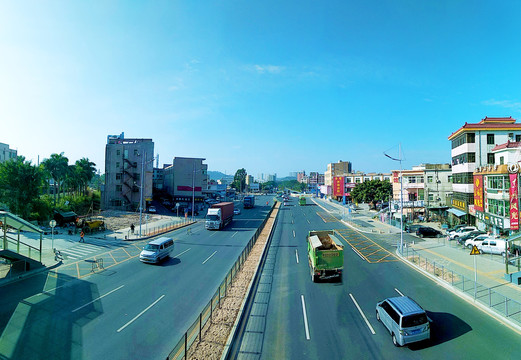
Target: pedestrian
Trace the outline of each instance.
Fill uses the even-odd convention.
[[[133,223],[130,225],[131,233],[134,234],[135,227]]]
[[[80,234],[80,242],[84,242],[84,234],[83,229]]]

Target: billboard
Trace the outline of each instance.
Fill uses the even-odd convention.
[[[509,194],[510,202],[510,230],[519,230],[519,219],[518,196],[518,177],[517,179],[518,173],[509,174],[510,180],[510,190]]]
[[[474,178],[474,210],[482,212],[484,211],[483,202],[483,175],[475,175]]]
[[[344,177],[334,177],[333,180],[333,196],[343,196],[345,195],[344,188]]]

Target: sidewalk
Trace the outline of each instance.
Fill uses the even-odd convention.
[[[499,255],[484,254],[478,255],[470,255],[470,249],[463,248],[454,241],[449,241],[444,238],[424,239],[420,241],[406,244],[402,255],[397,250],[397,255],[403,260],[435,280],[450,290],[495,316],[507,322],[521,331],[521,286],[505,280],[506,268],[503,258]],[[347,224],[362,232],[400,233],[400,229],[372,218],[376,213],[363,208],[352,213],[353,218],[361,221],[347,221]],[[341,204],[320,199],[314,199],[319,205],[328,204],[339,210],[344,210]],[[509,274],[515,273],[521,270],[517,265],[508,264],[508,270]],[[369,223],[373,226],[370,232],[365,226],[360,226],[360,222]],[[436,223],[422,223],[422,225],[440,228]],[[477,270],[477,282],[475,286],[475,275],[474,260],[476,260]]]
[[[52,235],[44,235],[42,241],[42,249],[41,264],[43,265],[25,272],[23,264],[20,266],[20,271],[11,270],[7,267],[0,265],[0,286],[4,285],[41,272],[61,266],[64,262],[53,252],[53,247],[59,251],[64,251],[75,246],[79,243],[80,236],[79,233],[70,235],[64,229],[63,232],[54,235],[54,241]],[[130,227],[122,228],[114,231],[108,230],[85,235],[85,244],[90,244],[94,246],[104,246],[102,245],[96,245],[105,241],[111,245],[117,246],[118,242],[135,241],[143,240],[171,231],[174,224],[178,224],[179,228],[193,224],[190,218],[187,219],[179,217],[168,217],[147,224],[143,222],[141,228],[141,232],[143,235],[139,238],[139,225],[135,226],[134,234],[131,233]],[[20,240],[25,243],[35,247],[39,247],[40,238],[38,234],[26,233],[21,233]],[[195,222],[201,219],[201,215],[194,218]],[[20,254],[27,256],[21,249]],[[33,254],[32,259],[36,258]]]

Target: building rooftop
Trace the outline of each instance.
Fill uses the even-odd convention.
[[[520,148],[521,146],[521,142],[513,142],[507,141],[507,143],[497,145],[491,150],[493,151],[497,151],[508,148]]]
[[[472,123],[470,124],[466,122],[461,128],[451,134],[448,138],[448,140],[452,140],[457,136],[461,134],[466,132],[494,130],[521,130],[521,124],[517,124],[515,119],[511,117],[493,118],[486,117],[478,123]]]

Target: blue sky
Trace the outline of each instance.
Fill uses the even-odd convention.
[[[104,172],[104,154],[107,135],[124,133],[127,138],[153,138],[160,163],[171,163],[173,156],[204,157],[210,170],[232,173],[243,166],[250,174],[275,173],[281,177],[300,170],[325,172],[327,162],[352,161],[354,170],[384,172],[400,167],[383,155],[384,150],[397,157],[400,142],[404,153],[404,169],[422,163],[450,162],[449,135],[467,122],[477,122],[486,117],[511,116],[521,121],[521,28],[518,23],[521,2],[515,1],[268,1],[0,1],[0,141],[8,144],[34,163],[62,151],[72,162],[86,156]]]

